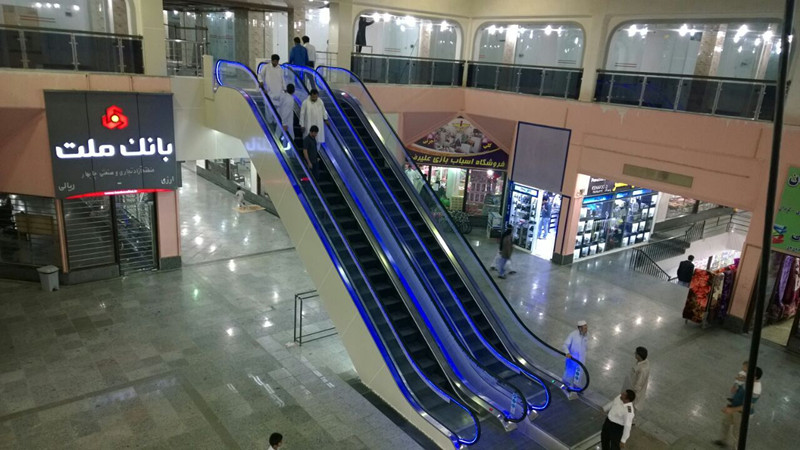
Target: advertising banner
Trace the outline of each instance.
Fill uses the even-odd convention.
[[[175,150],[172,99],[171,94],[149,94],[65,91],[47,91],[45,95],[46,109],[56,198],[67,198],[90,194],[107,195],[145,190],[172,190],[179,187]]]
[[[790,167],[784,186],[772,231],[772,246],[773,250],[800,256],[800,168],[794,167]]]
[[[431,165],[500,170],[507,170],[508,162],[508,154],[465,119],[459,116],[448,123],[410,145],[408,149],[410,154],[416,163],[420,165]]]
[[[586,196],[606,194],[607,193],[628,191],[633,189],[636,187],[623,183],[618,183],[604,179],[591,177],[586,195]]]

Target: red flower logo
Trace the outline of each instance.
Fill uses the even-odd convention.
[[[106,109],[106,114],[102,118],[102,122],[103,126],[110,130],[117,129],[125,129],[128,125],[128,117],[124,115],[122,109],[114,105],[112,105]]]

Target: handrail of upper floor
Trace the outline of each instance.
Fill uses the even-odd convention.
[[[331,105],[341,117],[352,134],[371,169],[376,175],[381,186],[388,195],[418,242],[422,247],[424,252],[432,259],[421,238],[417,233],[399,202],[369,155],[364,144],[347,119],[339,104],[334,101]],[[484,374],[492,378],[496,383],[513,392],[521,399],[526,399],[516,386],[510,384],[492,374],[468,351],[463,342],[456,337],[454,343],[472,363],[476,367]],[[335,98],[332,91],[320,73],[308,67],[302,67],[283,64],[293,71],[303,71],[305,77],[314,77],[313,82],[322,97]],[[424,271],[413,257],[413,252],[408,243],[401,239],[398,243],[408,257],[412,268],[426,286],[430,296],[438,300],[438,295],[427,277],[423,276]],[[520,417],[510,417],[511,411],[502,411],[507,420],[511,422],[519,422],[526,416],[529,409],[544,409],[549,402],[549,391],[547,387],[542,381],[538,380],[546,394],[546,399],[543,405],[535,405],[527,403]],[[450,328],[455,326],[451,321],[449,314],[443,310],[444,307],[440,300],[432,303],[445,323],[451,323]],[[357,173],[366,179],[367,175],[357,163],[352,148],[346,152],[351,163]],[[390,217],[378,194],[372,189],[369,193],[385,216]],[[510,369],[518,373],[521,369],[506,361],[501,356],[501,361]],[[396,225],[388,220],[389,227],[395,235],[401,235]],[[416,306],[422,313],[422,308],[415,296],[411,296]],[[343,138],[335,127],[331,127],[333,132],[340,140]],[[455,295],[451,287],[440,273],[449,291]],[[487,348],[491,353],[498,354],[487,343]],[[434,337],[441,346],[443,345],[434,333]],[[455,329],[449,329],[450,334],[455,334]],[[432,324],[425,324],[433,331]],[[305,84],[301,80],[300,85],[305,88]]]
[[[777,84],[777,80],[761,79],[738,78],[730,77],[721,77],[698,75],[677,74],[649,72],[626,71],[598,69],[597,74],[605,74],[631,76],[637,76],[661,78],[676,79],[702,80],[715,81],[732,82],[746,84]]]
[[[395,59],[410,60],[431,61],[436,62],[459,63],[466,63],[467,60],[440,58],[419,57],[413,56],[392,55],[386,54],[380,54],[364,53],[352,52],[350,57],[363,57],[381,59]]]
[[[469,66],[482,66],[505,67],[509,68],[532,69],[538,69],[550,71],[582,72],[585,70],[581,67],[572,68],[540,65],[512,64],[506,63],[496,63],[476,61],[470,61],[466,61]]]
[[[433,205],[442,213],[446,226],[455,232],[447,233],[440,231],[438,226],[431,220],[432,212],[428,205],[423,201],[412,195],[412,201],[426,213],[421,215],[432,231],[441,237],[440,242],[447,242],[444,238],[445,234],[453,234],[462,246],[468,250],[468,254],[475,260],[480,261],[478,256],[458,229],[448,211],[439,203]],[[345,69],[321,67],[317,70],[337,70],[347,73],[354,81],[360,85],[371,104],[370,108],[375,108],[377,119],[385,123],[382,129],[387,130],[390,135],[382,138],[386,140],[394,140],[402,146],[405,156],[405,162],[418,171],[417,165],[408,154],[406,149],[393,127],[389,125],[380,109],[369,91],[355,74]],[[550,351],[565,357],[566,353],[552,346],[537,336],[522,320],[482,264],[484,278],[489,280],[491,288],[504,303],[519,325],[532,337]],[[442,247],[450,259],[456,262],[454,266],[457,271],[463,267],[460,257],[447,244]],[[470,291],[484,298],[486,294],[477,288],[478,284],[470,273],[461,270],[462,274],[469,280],[468,287],[471,285]],[[576,360],[572,360],[579,365],[585,374],[586,382],[581,388],[575,389],[568,386],[567,389],[582,392],[588,388],[590,380],[589,373],[584,364]],[[536,366],[531,362],[534,367],[552,377],[559,377],[549,370]],[[432,189],[427,183],[423,183],[422,190],[432,194]],[[401,177],[410,193],[414,191],[407,186],[407,178]],[[384,150],[389,151],[388,147],[380,146]],[[488,312],[482,307],[484,314]],[[396,166],[391,169],[396,171]]]
[[[345,268],[336,251],[332,248],[330,232],[324,228],[318,215],[305,195],[298,195],[299,200],[305,209],[310,221],[319,234],[327,238],[321,240],[339,273],[346,288],[353,298],[357,298],[360,302],[354,302],[376,344],[380,343],[379,350],[387,362],[394,359],[386,349],[384,340],[371,321],[366,319],[370,316]],[[280,125],[274,129],[281,134],[281,144],[277,143],[262,115],[249,93],[243,87],[226,85],[220,72],[221,66],[227,64],[233,65],[249,72],[254,84],[253,89],[257,89],[262,96],[266,108],[270,110],[274,118],[279,117],[269,98],[259,86],[257,76],[245,65],[233,61],[217,60],[214,70],[214,80],[217,85],[234,89],[242,95],[248,103],[265,134],[275,147],[283,150],[297,159],[299,154],[294,150],[294,143]],[[315,180],[310,176],[309,169],[301,162],[296,164],[294,171],[279,150],[276,156],[287,175],[294,174],[296,177],[288,176],[290,183],[297,194],[302,192],[301,183],[307,180],[317,199],[324,198]],[[453,403],[463,409],[475,420],[476,436],[467,442],[452,436],[457,436],[454,431],[448,429],[438,422],[431,424],[441,430],[445,429],[451,434],[450,438],[458,448],[458,441],[468,445],[477,441],[480,431],[477,419],[471,410],[439,389],[423,375],[403,346],[400,345],[402,352],[426,384],[447,401]],[[419,412],[424,411],[408,389],[404,377],[391,362],[389,370],[412,407]],[[355,261],[355,254],[344,238],[344,232],[334,219],[330,210],[325,202],[318,201],[338,238],[343,242],[348,255]],[[360,264],[355,264],[360,277],[366,281],[366,276]],[[390,323],[387,314],[378,301],[378,306],[385,320]],[[368,283],[363,283],[376,300],[377,295]],[[393,327],[389,326],[395,338],[399,340]],[[293,173],[298,169],[302,171],[299,175]],[[431,416],[427,414],[422,416],[427,419]],[[298,176],[303,180],[298,181]]]
[[[139,40],[143,40],[143,36],[139,35],[123,34],[102,32],[64,29],[41,27],[33,27],[13,25],[0,24],[0,29],[16,30],[26,32],[36,32],[47,33],[66,34],[83,35],[92,36],[118,38]]]

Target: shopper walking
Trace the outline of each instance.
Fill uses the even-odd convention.
[[[643,405],[649,381],[650,367],[650,362],[648,359],[648,350],[644,347],[636,347],[634,355],[636,362],[626,377],[623,386],[623,390],[630,390],[634,391],[636,395],[634,405],[637,413],[643,409]]]
[[[272,433],[269,438],[269,446],[270,444],[269,450],[276,450],[280,448],[282,446],[283,438],[282,434],[275,432],[277,433]]]
[[[301,44],[301,39],[298,37],[294,37],[294,45],[290,51],[289,60],[289,64],[305,67],[308,66],[308,52],[305,47]]]
[[[303,36],[302,39],[303,45],[307,52],[307,56],[308,60],[307,64],[309,68],[314,68],[317,60],[315,47],[310,42],[310,38],[307,36]]]
[[[565,392],[571,401],[577,398],[576,392],[569,390],[570,387],[577,388],[582,387],[583,371],[581,365],[586,362],[588,339],[588,323],[584,320],[577,321],[577,329],[571,332],[565,340],[563,349],[566,354],[565,369],[562,381],[566,384]]]
[[[625,447],[626,442],[629,437],[633,421],[635,414],[633,404],[637,396],[633,390],[627,390],[603,407],[604,411],[608,413],[601,432],[601,446],[602,450],[617,450]]]
[[[498,273],[499,271],[498,277],[502,279],[506,279],[506,263],[510,260],[513,249],[512,234],[512,228],[507,228],[501,236],[500,241],[500,255],[501,257],[499,262]]]
[[[693,276],[695,267],[693,263],[694,257],[693,255],[689,255],[687,260],[681,262],[677,271],[677,276],[679,284],[687,287],[689,286]]]
[[[735,393],[728,403],[726,407],[722,409],[723,416],[722,421],[720,439],[713,442],[720,447],[726,447],[730,445],[737,445],[739,438],[739,433],[741,424],[743,407],[745,398],[745,385],[740,385]],[[763,373],[761,367],[756,367],[755,372],[755,382],[753,388],[753,392],[750,415],[755,414],[755,405],[762,392],[762,387],[761,380]]]
[[[244,197],[245,195],[245,191],[239,186],[234,194],[237,202],[237,207],[242,209],[245,205]]]
[[[307,97],[303,102],[301,106],[300,119],[300,125],[303,131],[303,136],[308,135],[309,131],[312,126],[316,126],[318,129],[317,141],[319,145],[325,142],[324,126],[328,119],[328,115],[323,102],[319,97],[319,93],[316,89],[312,89]]]

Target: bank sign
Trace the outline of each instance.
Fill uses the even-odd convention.
[[[69,198],[93,194],[97,195],[166,189],[170,190],[179,187],[175,149],[172,94],[156,94],[66,91],[45,91],[45,101],[56,198]]]

